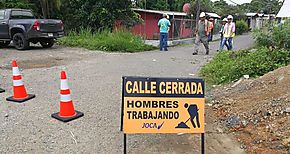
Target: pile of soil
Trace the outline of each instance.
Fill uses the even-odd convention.
[[[232,133],[241,144],[241,148],[245,149],[247,153],[267,153],[271,154],[280,153],[290,153],[290,113],[288,113],[287,108],[290,108],[290,64],[289,66],[281,68],[266,74],[265,75],[255,79],[248,79],[244,78],[231,84],[224,86],[217,86],[209,92],[209,100],[208,104],[213,115],[215,115],[219,124],[223,126],[224,130],[229,133]]]

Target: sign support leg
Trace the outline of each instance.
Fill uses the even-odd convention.
[[[125,103],[122,103],[122,107],[121,116],[121,120],[120,124],[121,122],[120,127],[120,131],[123,131],[123,122],[124,110],[123,112],[124,108],[123,110],[124,106],[123,108],[124,104]]]
[[[121,118],[120,131],[123,131],[123,122],[124,118],[123,120],[124,116],[124,89],[125,91],[124,86],[125,86],[124,81],[124,76],[122,79],[122,103],[121,110],[122,108],[121,113]]]
[[[127,150],[126,146],[127,142],[126,137],[127,137],[125,133],[124,136],[124,154],[127,154]]]
[[[201,133],[201,154],[205,154],[205,133]]]

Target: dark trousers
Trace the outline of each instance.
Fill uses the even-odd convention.
[[[208,42],[211,42],[213,39],[213,33],[211,32],[209,32],[208,38]]]
[[[169,50],[167,49],[168,43],[167,45],[168,37],[168,33],[160,33],[160,51],[162,51],[164,47],[164,50]]]
[[[220,46],[220,50],[223,50],[223,40],[224,38],[222,33],[221,35]],[[226,46],[227,50],[231,50],[229,48],[229,46],[226,41],[224,45]]]
[[[204,43],[203,44],[206,50],[206,54],[209,54],[209,46],[208,37],[206,36],[201,37],[198,35],[197,35],[195,40],[194,47],[194,53],[196,53],[197,54],[199,49],[200,43]]]

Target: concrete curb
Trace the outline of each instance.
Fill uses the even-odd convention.
[[[195,37],[191,38],[185,38],[187,39],[172,40],[174,41],[170,40],[168,42],[168,46],[174,46],[182,44],[193,44],[195,39]],[[159,47],[159,40],[145,40],[145,44],[150,45],[157,47]],[[220,36],[218,33],[217,35],[213,35],[213,41],[215,41],[220,40]]]

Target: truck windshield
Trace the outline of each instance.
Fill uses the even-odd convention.
[[[4,10],[0,10],[0,20],[4,19],[5,11]]]
[[[16,11],[12,11],[11,15],[11,19],[35,19],[34,14],[33,16],[32,12],[28,11],[18,10]]]

